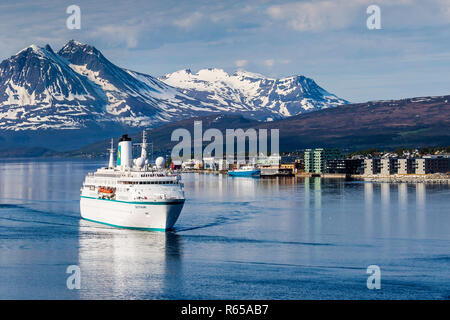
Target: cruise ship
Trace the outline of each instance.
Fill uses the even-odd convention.
[[[111,143],[109,165],[87,175],[82,185],[80,199],[80,209],[81,217],[86,220],[116,227],[144,230],[154,230],[163,231],[171,229],[176,222],[182,210],[185,200],[183,186],[180,175],[164,168],[164,157],[158,157],[154,167],[148,163],[146,149],[147,145],[146,136],[144,131],[140,158],[132,159],[132,143],[128,135],[123,135],[118,144],[117,161],[114,161],[114,155],[113,140]]]

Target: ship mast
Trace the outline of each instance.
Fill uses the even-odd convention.
[[[147,144],[146,136],[146,132],[144,129],[143,134],[143,135],[141,147],[141,158],[145,160],[146,158],[147,160],[147,150],[146,152]]]
[[[142,137],[142,143],[138,143],[134,145],[140,145],[141,147],[141,156],[138,158],[133,160],[134,164],[137,168],[143,168],[147,163],[147,153],[146,149],[148,144],[147,143],[147,139],[146,132],[144,129]]]
[[[111,138],[111,146],[108,150],[110,151],[110,155],[108,168],[114,168],[114,140],[115,139]]]

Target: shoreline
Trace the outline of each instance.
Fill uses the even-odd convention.
[[[326,179],[340,179],[360,181],[377,182],[402,183],[429,183],[450,184],[450,175],[442,173],[426,174],[421,175],[413,174],[398,174],[387,176],[373,175],[369,176],[352,174],[338,174],[324,173],[320,174],[316,173],[298,173],[290,175],[271,175],[261,176],[261,178],[277,178],[281,177],[300,178],[311,178],[318,177]],[[219,171],[209,170],[198,169],[192,170],[181,171],[181,173],[190,173],[213,174],[217,175],[222,174],[229,174],[226,170]]]

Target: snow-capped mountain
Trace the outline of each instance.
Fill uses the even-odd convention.
[[[172,86],[182,89],[184,94],[191,96],[224,111],[234,110],[248,113],[254,118],[262,118],[268,120],[275,118],[281,118],[298,114],[327,108],[349,103],[328,92],[316,84],[312,79],[301,76],[294,76],[278,79],[269,78],[262,75],[243,71],[237,71],[231,75],[220,69],[210,68],[212,69],[203,69],[194,74],[189,70],[181,70],[164,76],[159,79]]]
[[[273,79],[243,71],[239,71],[231,75],[219,69],[204,69],[195,74],[185,70],[169,74],[159,79],[145,74],[118,67],[105,58],[97,48],[71,40],[56,54],[49,45],[42,48],[34,45],[28,47],[0,63],[0,132],[29,132],[47,130],[82,130],[110,136],[112,132],[129,128],[153,127],[166,122],[213,113],[238,113],[255,120],[270,120],[347,103],[318,86],[313,80],[300,76],[278,79]]]
[[[211,108],[202,107],[202,102],[182,94],[176,89],[150,76],[117,67],[105,58],[96,48],[70,40],[56,55],[48,44],[44,49],[33,45],[23,50],[0,64],[0,129],[19,130],[58,129],[74,129],[86,127],[93,123],[102,123],[106,126],[112,122],[131,127],[143,127],[156,125],[162,122],[203,113],[211,112]]]
[[[33,45],[24,49],[9,59],[3,61],[0,65],[0,128],[12,130],[43,129],[57,127],[61,129],[70,129],[78,126],[102,112],[102,106],[105,100],[104,94],[88,80],[78,74],[60,57],[48,46],[41,48]]]
[[[202,102],[185,95],[176,89],[149,75],[121,68],[115,65],[105,58],[96,48],[73,41],[69,41],[57,54],[67,60],[71,68],[78,73],[86,77],[101,88],[107,98],[105,109],[106,113],[116,118],[114,119],[130,126],[152,126],[167,121],[195,115],[199,113],[206,113],[211,112],[211,108],[202,106]]]

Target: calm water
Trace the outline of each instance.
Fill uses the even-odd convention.
[[[79,189],[86,173],[104,164],[100,162],[62,161],[0,161],[0,299],[104,299],[418,299],[450,299],[450,188],[446,185],[400,184],[349,182],[316,178],[271,180],[195,174],[184,174],[187,201],[174,232],[164,233],[116,229],[81,220],[79,216]],[[81,269],[81,290],[68,290],[66,286],[66,267],[77,264]],[[381,268],[381,290],[367,290],[366,267],[375,264]]]

